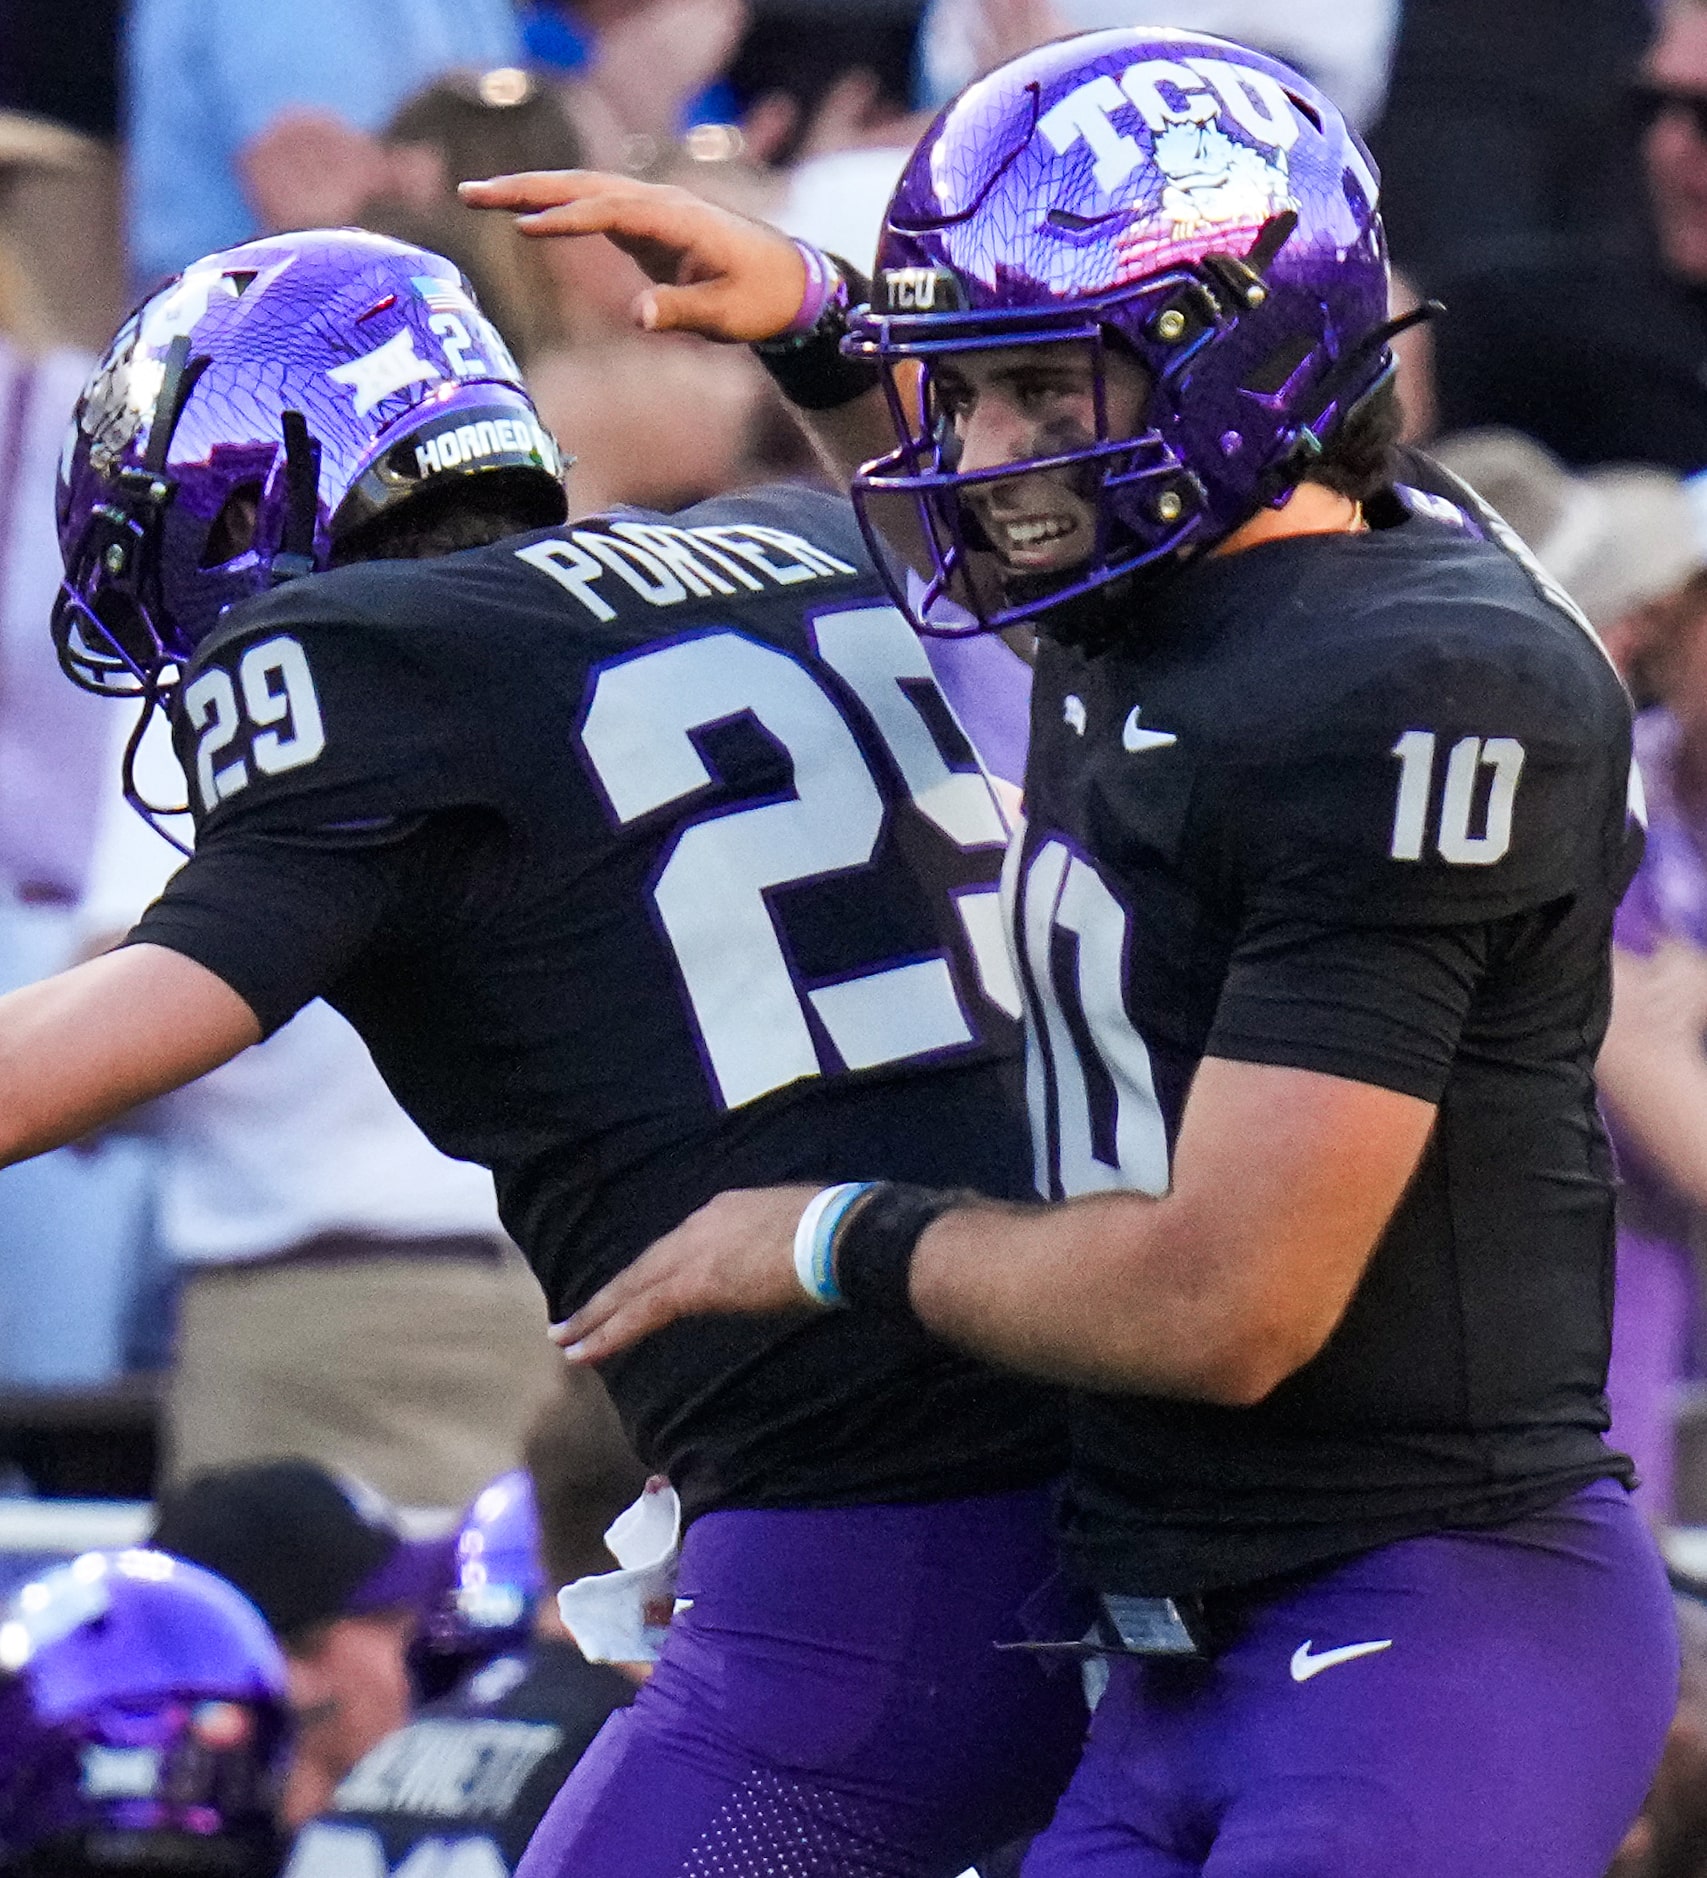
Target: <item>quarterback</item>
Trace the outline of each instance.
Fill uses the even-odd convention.
[[[913,563],[889,572],[920,628],[1037,634],[1025,824],[1007,860],[1007,918],[1025,992],[1034,1204],[1004,1204],[863,1175],[830,1189],[727,1193],[665,1238],[561,1329],[572,1353],[601,1361],[680,1315],[816,1303],[828,1314],[911,1322],[1076,1393],[1066,1545],[1093,1597],[1089,1640],[1112,1664],[1087,1751],[1028,1877],[1599,1878],[1645,1792],[1675,1699],[1676,1648],[1664,1576],[1604,1434],[1613,1190],[1591,1074],[1608,1007],[1608,926],[1641,842],[1627,699],[1591,631],[1469,490],[1396,451],[1385,251],[1374,167],[1331,103],[1289,69],[1218,40],[1135,29],[1060,40],[973,84],[926,133],[891,201],[874,281],[718,213],[589,176],[509,178],[471,192],[541,234],[607,232],[652,267],[642,322],[755,341],[840,463],[887,426],[853,483],[868,529]]]
[[[559,463],[499,338],[440,256],[350,231],[277,237],[207,258],[148,301],[118,336],[82,401],[64,460],[60,524],[67,574],[54,628],[67,670],[93,689],[169,698],[197,832],[196,851],[119,951],[0,1001],[0,1162],[41,1150],[233,1055],[322,994],[353,1022],[400,1101],[442,1150],[493,1169],[505,1220],[562,1315],[727,1182],[843,1181],[873,1166],[905,1181],[1023,1190],[1016,995],[1000,934],[997,875],[1007,833],[984,777],[840,500],[798,488],[730,496],[669,519],[637,513],[567,524]],[[1085,1717],[1075,1678],[1016,1651],[1055,1571],[1049,1484],[1064,1461],[1053,1392],[985,1367],[918,1326],[812,1312],[674,1326],[616,1358],[604,1374],[635,1450],[678,1488],[687,1521],[675,1618],[654,1677],[581,1761],[532,1870],[627,1878],[759,1869],[944,1877],[1046,1819],[1077,1753]]]

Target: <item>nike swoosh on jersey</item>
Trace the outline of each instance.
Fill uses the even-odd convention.
[[[1327,1650],[1315,1655],[1311,1654],[1312,1640],[1305,1640],[1292,1655],[1290,1666],[1291,1679],[1301,1684],[1328,1669],[1356,1659],[1385,1651],[1392,1647],[1392,1639],[1356,1643]]]
[[[1123,748],[1130,753],[1139,753],[1172,745],[1178,741],[1176,733],[1140,727],[1140,707],[1135,706],[1126,719],[1122,733]]]

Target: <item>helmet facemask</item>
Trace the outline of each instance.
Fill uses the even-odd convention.
[[[908,609],[922,632],[954,637],[1035,622],[1038,613],[1073,601],[1186,550],[1200,528],[1202,487],[1153,427],[1122,433],[1110,426],[1111,355],[1137,356],[1092,305],[1048,323],[1031,314],[891,315],[875,311],[858,320],[848,350],[877,361],[899,445],[858,472],[851,491],[861,525],[881,567],[889,559],[879,540],[905,540],[909,531],[895,526],[894,504],[906,503],[911,533],[924,541],[932,568],[927,579],[910,585]],[[970,470],[960,469],[960,441],[938,393],[937,364],[972,354],[1010,353],[1066,343],[1089,349],[1093,415],[1092,435],[1050,453]],[[1068,569],[1040,575],[1005,569],[969,495],[978,490],[1035,475],[1064,480],[1094,511],[1094,539],[1080,574]]]
[[[1324,452],[1325,440],[1392,375],[1391,336],[1434,308],[1379,326],[1316,376],[1311,423],[1298,423],[1285,435],[1234,517],[1173,443],[1198,370],[1215,348],[1239,345],[1270,299],[1265,276],[1298,222],[1288,211],[1269,220],[1244,258],[1218,254],[1056,313],[961,311],[958,284],[948,270],[901,269],[879,276],[872,310],[855,318],[846,350],[879,363],[898,447],[865,466],[854,481],[854,503],[880,566],[893,558],[879,550],[879,537],[898,539],[892,504],[903,499],[932,564],[930,578],[909,582],[908,608],[921,632],[950,637],[1029,624],[1148,570],[1166,571],[1220,540],[1264,506],[1282,506]],[[1090,347],[1096,434],[1082,446],[968,471],[959,468],[958,441],[934,391],[933,363],[973,353],[1012,352],[1065,342]],[[1095,543],[1079,566],[1038,576],[1004,569],[966,494],[982,485],[1038,474],[1076,473],[1097,514]],[[1297,398],[1291,380],[1317,362],[1317,346],[1284,333],[1241,386],[1252,400]],[[1144,423],[1130,435],[1110,431],[1109,362],[1112,352],[1138,361],[1151,381]],[[932,311],[889,312],[896,297],[932,300]],[[1242,433],[1226,433],[1228,453],[1243,444]]]
[[[1023,55],[977,81],[944,110],[910,158],[887,210],[872,307],[849,318],[849,350],[886,368],[899,448],[865,469],[856,495],[874,533],[874,502],[885,493],[911,504],[906,539],[926,538],[910,598],[960,603],[975,628],[1031,623],[1060,636],[1078,636],[1089,615],[1110,616],[1113,598],[1085,610],[1068,603],[1149,582],[1213,548],[1306,479],[1355,409],[1390,371],[1386,253],[1373,162],[1329,100],[1281,63],[1207,35],[1138,26],[1070,36]],[[1053,581],[980,578],[975,532],[965,525],[967,485],[898,367],[929,370],[944,353],[1065,339],[1137,358],[1152,387],[1140,427],[1124,438],[1103,425],[1077,458],[1097,475],[1098,539],[1085,563]],[[1023,528],[1004,545],[1025,548]]]

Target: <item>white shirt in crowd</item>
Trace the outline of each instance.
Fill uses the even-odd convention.
[[[97,801],[106,776],[107,704],[75,688],[59,670],[48,626],[61,575],[54,509],[57,462],[78,396],[94,361],[79,351],[62,348],[27,356],[0,335],[0,904],[17,894],[70,902],[80,889],[94,835]]]

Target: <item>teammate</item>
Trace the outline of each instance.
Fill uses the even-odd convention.
[[[1019,1192],[1022,1145],[994,876],[1006,834],[967,743],[930,685],[918,643],[883,594],[842,503],[779,490],[711,502],[670,523],[636,514],[566,527],[557,462],[496,335],[442,259],[370,236],[319,233],[211,256],[145,305],[92,380],[67,452],[61,526],[69,575],[56,625],[66,666],[95,686],[159,695],[180,667],[173,722],[198,821],[198,851],[120,951],[0,1002],[0,1161],[35,1152],[231,1056],[321,993],[355,1024],[402,1104],[442,1150],[494,1168],[505,1220],[561,1315],[728,1180],[841,1179],[865,1170]],[[1076,1753],[1084,1720],[1073,1679],[994,1650],[1053,1572],[1047,1482],[1061,1463],[1053,1399],[955,1354],[921,1330],[800,1315],[793,1321],[679,1327],[612,1364],[606,1377],[637,1453],[676,1484],[688,1513],[678,1618],[656,1675],[580,1770],[535,1869],[646,1878],[737,1860],[911,1874],[948,1873],[1047,1813]]]
[[[86,1554],[17,1589],[0,1609],[0,1874],[23,1878],[273,1878],[285,1847],[273,1818],[289,1749],[290,1721],[284,1662],[264,1620],[236,1591],[212,1574],[152,1550]]]
[[[509,179],[473,199],[534,210],[535,232],[611,232],[655,271],[642,321],[761,342],[843,460],[886,388],[900,441],[855,480],[868,519],[912,503],[915,609],[1040,633],[1024,831],[1009,861],[1013,940],[1024,982],[1038,1209],[896,1184],[726,1194],[635,1264],[562,1331],[600,1361],[680,1315],[789,1306],[803,1292],[856,1318],[919,1323],[1017,1368],[1079,1385],[1067,1541],[1101,1601],[1097,1635],[1117,1654],[1084,1763],[1026,1866],[1030,1878],[1420,1874],[1436,1878],[1597,1878],[1652,1773],[1675,1693],[1676,1647],[1663,1577],[1604,1432],[1612,1203],[1591,1070],[1607,1012],[1609,920],[1635,860],[1628,702],[1585,622],[1467,490],[1394,465],[1385,261],[1373,167],[1330,103],[1291,71],[1224,42],[1134,29],[1057,42],[974,84],[927,132],[892,200],[870,309],[829,264],[714,212],[599,177]],[[775,344],[803,292],[816,334]]]

